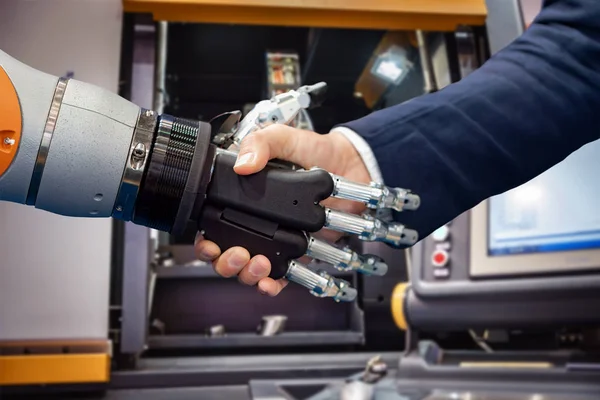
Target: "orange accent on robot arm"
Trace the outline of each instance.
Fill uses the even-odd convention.
[[[20,105],[16,91],[9,77],[2,67],[0,67],[0,177],[4,174],[11,164],[17,153],[21,137],[22,129],[22,117]]]

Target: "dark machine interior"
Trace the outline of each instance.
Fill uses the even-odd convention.
[[[175,265],[166,266],[158,261],[156,287],[151,308],[149,355],[210,354],[265,354],[281,352],[372,350],[401,350],[404,346],[404,339],[395,326],[390,313],[390,294],[396,282],[406,280],[405,252],[378,245],[372,252],[389,254],[391,269],[386,277],[364,277],[340,272],[326,266],[321,267],[360,286],[362,295],[358,302],[347,304],[325,303],[292,284],[276,300],[257,295],[255,288],[240,288],[238,281],[218,278],[209,267],[191,268],[179,265],[182,256],[175,256]],[[164,112],[183,117],[207,121],[223,112],[248,109],[248,105],[268,98],[266,53],[270,51],[297,53],[299,57],[302,84],[309,84],[324,81],[328,84],[327,101],[320,107],[309,112],[316,132],[326,133],[337,124],[362,117],[372,111],[355,92],[356,84],[385,33],[381,31],[337,29],[321,29],[185,24],[169,24],[166,88],[167,103]],[[256,327],[264,314],[287,315],[286,333],[273,337],[256,336]],[[197,230],[190,225],[188,232],[180,237],[170,237],[168,245],[163,248],[167,258],[173,253],[185,253],[184,261],[192,261],[191,248]],[[211,325],[226,325],[227,336],[222,338],[207,337],[206,331]],[[416,78],[406,79],[410,84],[422,90],[422,78],[415,67]],[[137,40],[147,40],[149,35],[139,34]]]
[[[168,104],[165,111],[186,117],[207,120],[223,112],[243,109],[246,104],[255,103],[268,97],[267,92],[265,55],[267,51],[291,51],[297,53],[300,59],[303,83],[307,84],[326,81],[329,89],[326,104],[310,113],[317,132],[324,133],[339,123],[359,118],[369,113],[363,102],[354,96],[354,85],[385,32],[381,31],[261,27],[185,24],[171,24],[169,28],[167,75]]]

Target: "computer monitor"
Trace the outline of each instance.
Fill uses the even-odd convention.
[[[485,201],[472,211],[471,221],[470,276],[477,277],[556,273],[600,269],[600,161],[600,140],[583,147],[551,169],[519,187]]]

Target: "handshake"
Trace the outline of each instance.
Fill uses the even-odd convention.
[[[377,257],[360,255],[348,248],[339,248],[327,242],[335,242],[345,234],[355,234],[362,240],[384,242],[395,247],[410,246],[418,241],[418,233],[395,222],[387,222],[374,217],[377,210],[389,209],[397,211],[416,210],[419,206],[419,197],[404,189],[389,188],[373,182],[360,154],[344,134],[336,131],[323,135],[287,126],[300,110],[316,103],[314,92],[325,85],[321,84],[286,93],[260,103],[240,122],[238,112],[218,117],[218,128],[213,124],[213,141],[222,146],[215,156],[221,158],[213,172],[213,182],[230,182],[210,189],[213,196],[233,207],[223,210],[205,211],[195,243],[196,256],[203,261],[212,262],[217,273],[224,277],[237,277],[241,283],[257,287],[262,294],[275,296],[291,281],[306,287],[316,296],[332,298],[337,301],[353,301],[357,293],[347,282],[308,268],[303,262],[308,257],[326,262],[343,271],[355,271],[370,275],[385,275],[388,266]]]

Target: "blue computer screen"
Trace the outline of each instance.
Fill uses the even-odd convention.
[[[491,198],[488,206],[488,255],[492,256],[600,248],[600,140],[583,147],[556,166],[520,187]]]

